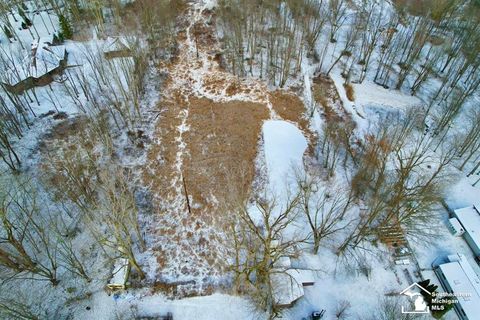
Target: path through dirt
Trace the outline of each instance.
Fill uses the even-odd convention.
[[[160,66],[169,74],[159,108],[162,112],[155,129],[153,143],[148,152],[147,163],[142,178],[154,197],[155,213],[155,223],[149,226],[147,231],[158,263],[157,279],[166,282],[195,280],[176,291],[177,296],[204,293],[221,282],[228,253],[225,249],[223,227],[225,192],[232,183],[236,189],[246,193],[251,186],[255,175],[255,162],[263,122],[268,119],[283,119],[294,123],[310,138],[314,136],[308,131],[308,121],[304,119],[305,110],[303,102],[294,94],[286,91],[269,91],[266,84],[254,79],[241,79],[221,69],[214,54],[220,51],[215,36],[215,24],[208,24],[211,12],[204,9],[200,3],[194,3],[185,15],[189,24],[185,31],[179,34],[179,53],[173,62]]]

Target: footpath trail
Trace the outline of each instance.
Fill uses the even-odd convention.
[[[224,241],[225,199],[229,192],[237,192],[241,195],[247,194],[255,175],[255,162],[263,122],[268,119],[283,119],[296,123],[304,132],[308,130],[308,122],[302,118],[305,111],[303,102],[296,96],[285,91],[270,92],[265,83],[254,79],[241,79],[221,69],[215,53],[220,52],[211,13],[201,2],[191,4],[185,16],[188,26],[178,35],[179,51],[174,60],[161,66],[168,75],[159,107],[161,115],[156,123],[153,142],[148,151],[146,165],[143,174],[144,183],[154,197],[155,221],[147,227],[148,239],[155,254],[158,265],[155,276],[160,282],[180,284],[175,292],[179,295],[207,293],[215,286],[221,285],[228,255]]]

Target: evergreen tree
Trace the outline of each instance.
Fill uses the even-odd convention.
[[[59,18],[61,31],[59,34],[59,38],[62,39],[71,39],[73,36],[73,30],[69,22],[65,16],[64,15],[60,15]]]

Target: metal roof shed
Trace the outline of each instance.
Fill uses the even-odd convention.
[[[480,212],[477,206],[473,205],[472,206],[455,210],[454,211],[454,215],[459,221],[463,227],[466,233],[463,234],[464,238],[476,256],[480,256]]]
[[[113,274],[112,278],[107,286],[107,287],[113,291],[126,289],[126,287],[130,271],[130,265],[128,259],[122,258],[116,260],[113,272]]]
[[[435,269],[440,281],[446,292],[457,294],[458,296],[452,298],[459,300],[454,306],[455,311],[461,320],[468,320],[478,319],[478,315],[480,314],[480,279],[468,262],[465,256],[461,254],[458,254],[447,257],[449,262],[438,265]]]

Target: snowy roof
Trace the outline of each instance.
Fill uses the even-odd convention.
[[[114,268],[113,272],[113,276],[109,283],[112,285],[124,285],[127,281],[128,275],[128,271],[129,263],[128,259],[122,258],[121,259],[117,259]]]
[[[22,60],[19,65],[10,68],[7,73],[7,78],[10,84],[15,84],[24,80],[30,77],[38,78],[53,70],[59,66],[61,61],[65,59],[66,50],[64,45],[56,46],[49,46],[50,38],[41,38],[41,39],[32,43],[31,50]]]
[[[310,270],[298,269],[291,269],[290,271],[289,269],[291,275],[295,278],[298,283],[304,286],[315,282],[315,278],[313,273],[314,272]]]
[[[276,272],[272,277],[272,285],[274,292],[274,300],[277,305],[289,305],[291,304],[304,295],[303,286],[311,285],[315,282],[314,273],[310,270],[297,269],[291,268],[291,259],[288,257],[281,257],[274,265]]]
[[[460,222],[463,226],[465,231],[472,239],[477,247],[480,248],[480,213],[478,209],[474,204],[472,206],[455,210],[454,211],[455,215]]]
[[[464,229],[460,223],[457,218],[450,218],[449,221],[451,225],[452,225],[456,232],[457,231],[464,231]]]
[[[130,48],[127,41],[122,37],[108,37],[103,46],[103,51],[104,53],[120,51],[126,50],[130,50]]]
[[[291,268],[291,259],[288,257],[281,257],[275,262],[274,266],[278,268],[282,268],[287,269]]]
[[[297,280],[298,274],[294,269],[286,270],[288,271],[273,274],[271,278],[274,296],[274,300],[276,305],[289,305],[291,304],[303,296],[304,294],[302,283]]]
[[[448,258],[450,262],[439,265],[439,266],[453,292],[460,295],[455,299],[458,299],[460,305],[469,319],[476,319],[478,314],[480,314],[480,279],[468,262],[465,256],[461,254],[450,256]],[[466,294],[470,296],[461,296]]]

